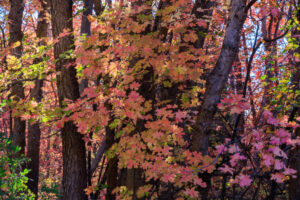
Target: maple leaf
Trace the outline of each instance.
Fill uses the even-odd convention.
[[[274,180],[278,183],[283,183],[285,179],[285,175],[284,177],[281,173],[275,173],[277,174],[272,174],[271,176],[271,180]]]
[[[233,114],[239,114],[243,112],[244,110],[237,106],[232,106],[230,109],[230,113]]]
[[[137,101],[138,100],[140,96],[139,93],[138,93],[135,91],[131,91],[128,97],[129,97],[130,100]]]
[[[271,15],[274,17],[278,17],[279,13],[280,15],[280,10],[277,8],[273,8],[271,11]]]
[[[164,176],[163,174],[162,180],[167,183],[168,182],[173,182],[174,178],[174,175],[170,174],[165,174]]]
[[[286,154],[287,153],[285,153],[278,147],[272,147],[274,148],[270,148],[270,151],[274,153],[276,155],[287,159],[288,158]]]
[[[221,172],[222,171],[224,173],[229,173],[233,175],[233,168],[232,168],[225,164],[224,167],[219,168]]]
[[[202,27],[206,28],[207,26],[207,24],[205,20],[198,19],[200,20],[197,21],[197,25],[200,27]]]
[[[190,189],[188,189],[184,191],[184,194],[192,198],[197,198],[198,196],[198,192],[194,190],[196,189],[192,188]]]
[[[295,175],[297,172],[296,170],[289,168],[285,168],[283,174],[285,175],[289,175],[293,177],[294,178],[298,177]]]
[[[239,184],[241,187],[245,187],[251,185],[252,181],[252,180],[249,175],[241,175],[237,178],[239,178]]]
[[[291,135],[283,129],[278,129],[280,130],[276,131],[276,135],[279,137],[285,138],[283,137],[288,137]]]
[[[202,187],[203,188],[207,187],[206,183],[204,182],[203,181],[203,180],[197,177],[194,179],[194,184],[196,184]]]
[[[262,156],[264,160],[264,164],[268,167],[270,167],[274,159],[272,155],[270,154],[263,154]]]
[[[237,163],[237,162],[241,160],[245,160],[248,158],[244,157],[246,156],[240,155],[240,153],[238,153],[234,154],[231,158],[230,163],[233,168]]]
[[[134,90],[138,90],[140,85],[140,84],[135,81],[134,82],[130,84],[130,89]]]
[[[272,117],[271,117],[267,119],[267,123],[272,124],[270,125],[278,126],[279,125],[279,121],[276,119]]]
[[[257,142],[259,143],[255,143],[254,146],[259,152],[262,148],[263,150],[264,144],[261,142]]]
[[[177,122],[182,122],[182,119],[186,117],[187,113],[186,111],[180,111],[179,109],[179,111],[175,113],[175,117]]]
[[[284,163],[278,160],[275,160],[275,165],[274,166],[276,170],[280,170],[284,168]]]

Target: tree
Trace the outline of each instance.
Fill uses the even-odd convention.
[[[39,20],[36,13],[45,14],[40,8],[46,6],[45,2],[25,1],[23,23],[22,57],[8,56],[10,50],[14,50],[20,43],[13,43],[10,48],[5,46],[8,32],[4,15],[0,15],[0,26],[2,34],[0,57],[1,66],[0,71],[0,129],[10,131],[14,129],[6,125],[12,111],[14,118],[28,121],[28,135],[27,156],[33,159],[27,166],[32,169],[28,177],[38,177],[28,184],[42,199],[59,198],[59,189],[63,199],[260,199],[298,199],[297,185],[299,181],[298,160],[300,137],[298,133],[299,125],[298,99],[299,95],[297,65],[299,60],[297,7],[295,1],[239,0],[225,1],[187,0],[106,0],[65,1],[51,0],[53,38],[48,37],[38,42],[33,32],[46,34],[46,21]],[[14,99],[13,103],[9,97],[13,83],[18,83],[25,95]],[[8,10],[6,2],[0,2],[1,9]],[[39,142],[41,150],[38,158]],[[37,140],[34,135],[41,136]]]
[[[29,122],[28,129],[27,156],[30,160],[27,166],[29,170],[28,179],[29,177],[28,185],[29,189],[38,197],[39,170],[40,146],[40,139],[41,131],[39,122],[35,122],[37,123],[31,124]],[[44,41],[47,36],[49,25],[48,19],[50,6],[50,1],[41,1],[41,11],[39,12],[37,28],[36,33],[37,37],[41,40],[39,45],[47,45]],[[35,84],[34,88],[31,91],[31,98],[38,103],[40,103],[42,98],[42,93],[43,81],[40,77],[36,77]],[[38,63],[42,62],[42,58],[34,59],[34,64],[38,64]]]
[[[84,192],[87,183],[86,162],[86,153],[84,141],[82,139],[82,135],[78,133],[76,125],[72,122],[66,122],[61,130],[62,138],[63,167],[62,190],[63,199],[88,199]],[[61,38],[54,46],[54,55],[57,60],[56,64],[57,76],[57,82],[59,101],[62,110],[65,106],[64,101],[68,99],[74,101],[80,97],[79,92],[79,85],[76,76],[76,70],[72,64],[72,60],[62,56],[65,52],[74,50],[74,38],[71,34]],[[72,33],[73,29],[72,12],[72,7],[73,3],[72,0],[64,1],[51,0],[51,8],[53,36],[55,39],[64,31],[69,31]],[[67,66],[69,64],[72,66]]]
[[[22,26],[22,21],[24,6],[24,0],[10,0],[10,11],[8,16],[10,37],[9,40],[9,45],[12,47],[11,54],[17,58],[21,57],[23,52],[22,41],[23,37]],[[10,122],[14,125],[11,134],[14,144],[21,147],[21,150],[15,156],[19,156],[25,152],[25,131],[26,125],[24,120],[17,116],[13,118],[13,122]],[[11,94],[15,99],[17,101],[24,98],[24,89],[22,83],[17,80],[13,81],[11,86],[12,92]]]

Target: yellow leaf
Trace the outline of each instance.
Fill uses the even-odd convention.
[[[11,46],[14,48],[15,48],[21,45],[21,43],[22,42],[18,41],[16,42]]]

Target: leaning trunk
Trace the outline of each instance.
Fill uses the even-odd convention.
[[[200,152],[205,155],[208,154],[209,140],[212,127],[213,120],[217,109],[217,105],[220,100],[222,91],[225,86],[228,77],[231,71],[232,67],[237,55],[239,47],[240,35],[244,23],[247,16],[248,7],[246,5],[247,0],[233,0],[231,10],[229,16],[228,23],[226,29],[225,36],[220,54],[216,64],[214,68],[207,78],[206,88],[204,96],[202,105],[199,110],[195,127],[195,131],[192,137],[192,143],[191,150]],[[200,194],[201,192],[202,199],[208,199],[208,193],[210,184],[210,175],[206,173],[202,174],[202,179],[208,184],[207,188],[203,189],[199,188]]]
[[[208,154],[209,137],[211,126],[212,120],[217,110],[217,104],[220,100],[222,91],[225,85],[227,78],[231,71],[233,63],[237,55],[239,46],[240,34],[245,20],[247,15],[246,0],[232,0],[232,6],[227,26],[225,36],[222,47],[220,55],[214,68],[207,78],[206,90],[204,96],[204,100],[201,107],[200,107],[195,128],[196,128],[192,138],[192,150],[201,152],[204,154]]]

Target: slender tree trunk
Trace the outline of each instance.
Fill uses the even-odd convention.
[[[30,160],[27,166],[28,169],[30,170],[28,174],[29,181],[28,182],[28,187],[36,196],[36,200],[38,197],[38,193],[39,171],[40,139],[41,131],[39,122],[28,125],[28,137],[27,152],[27,156]],[[50,3],[49,0],[42,0],[41,3],[42,9],[39,14],[38,19],[38,23],[36,33],[38,38],[41,39],[40,45],[45,45],[42,39],[47,37],[47,33],[49,25],[49,23],[47,19],[47,15],[49,12],[50,7],[49,6]],[[42,93],[43,81],[37,77],[34,88],[31,91],[31,98],[40,103],[42,98]],[[40,58],[33,61],[37,64],[43,60]]]
[[[248,8],[245,0],[233,0],[226,29],[225,36],[220,54],[216,64],[214,68],[207,78],[206,89],[204,96],[204,100],[199,110],[195,127],[195,131],[192,136],[192,143],[191,150],[201,152],[205,155],[208,154],[209,141],[212,125],[217,108],[217,104],[220,100],[222,91],[225,86],[227,80],[232,68],[232,66],[236,58],[239,49],[240,33],[242,29],[247,16]],[[203,189],[199,188],[203,200],[209,199],[208,195],[210,184],[210,175],[205,173],[201,175],[203,179],[207,184],[207,188]]]
[[[289,199],[292,200],[296,200],[300,199],[300,147],[298,146],[291,152],[290,167],[292,168],[296,170],[297,170],[296,178],[291,178],[290,182],[289,183]],[[300,63],[297,59],[296,61],[294,71],[292,75],[292,80],[291,80],[295,94],[297,94],[297,90],[299,93],[300,87]],[[295,95],[295,100],[296,104],[292,112],[290,117],[290,121],[294,121],[296,117],[296,116],[300,117],[300,109],[299,105],[300,99],[300,95],[296,96]],[[297,20],[300,21],[300,1],[298,1],[297,6]],[[297,127],[294,132],[294,138],[299,137],[300,135],[300,127]],[[300,33],[299,29],[298,28],[294,31],[293,35],[299,35]],[[297,36],[296,40],[298,45],[300,44],[300,40]],[[300,53],[300,49],[298,46],[295,53]]]
[[[62,198],[65,200],[82,200],[87,199],[84,190],[87,184],[86,157],[86,153],[84,141],[82,140],[82,136],[77,130],[76,125],[72,122],[66,122],[61,130],[62,134],[63,162]],[[69,50],[74,50],[74,39],[72,35],[68,35],[60,39],[60,41],[54,45],[54,55],[57,60],[56,64],[57,76],[57,82],[59,101],[62,108],[64,107],[63,103],[66,98],[74,101],[80,97],[79,90],[79,85],[77,81],[75,68],[72,64],[73,60],[60,57],[60,55]],[[52,0],[51,7],[53,35],[55,38],[66,29],[72,33],[73,29],[72,10],[73,0],[67,0],[62,1],[58,0]],[[68,64],[71,66],[66,66]]]
[[[247,16],[246,0],[232,0],[232,6],[227,26],[225,36],[222,47],[220,55],[214,68],[207,78],[206,91],[204,95],[204,100],[201,107],[200,107],[195,128],[195,132],[192,138],[192,146],[191,150],[196,151],[202,152],[204,154],[208,153],[209,138],[212,121],[217,110],[217,104],[220,100],[222,91],[224,87],[229,74],[232,68],[233,63],[235,59],[239,48],[240,34],[243,27],[244,22]]]
[[[22,30],[22,20],[24,8],[24,1],[22,0],[10,0],[10,11],[8,16],[9,26],[9,30],[10,36],[9,41],[9,45],[12,45],[16,43],[16,42],[20,42],[20,45],[12,49],[11,50],[11,54],[18,58],[21,58],[23,49],[22,44],[23,33]],[[25,152],[25,131],[26,125],[24,120],[23,120],[19,117],[13,117],[12,136],[14,144],[22,148],[21,149],[17,154],[16,152],[15,156],[19,156]],[[24,91],[23,84],[17,80],[12,82],[12,90],[11,95],[15,97],[14,100],[17,101],[24,98]]]
[[[107,187],[106,199],[108,200],[112,200],[116,199],[116,195],[112,193],[114,192],[113,191],[118,185],[118,158],[116,155],[115,157],[108,160],[107,168],[105,176],[106,176],[105,179],[106,179],[108,188]],[[114,139],[115,133],[115,131],[108,126],[107,128],[106,126],[105,148],[106,146],[105,151],[109,150],[115,142],[115,137]],[[110,123],[114,120],[112,119],[111,119]]]
[[[81,25],[81,35],[91,36],[91,24],[87,17],[90,15],[92,15],[93,7],[93,0],[85,0],[84,3],[84,11],[82,16]],[[91,185],[92,174],[91,167],[91,157],[92,151],[90,150],[88,150],[87,155],[87,184],[90,185]],[[84,89],[88,88],[88,79],[85,78],[80,81],[79,88],[79,93],[82,94],[82,93],[84,90]],[[89,135],[91,139],[93,133],[90,133]],[[91,142],[89,140],[88,145],[89,146],[91,146]]]
[[[290,167],[296,170],[297,170],[296,178],[291,178],[289,186],[289,199],[292,200],[296,200],[300,199],[300,152],[300,148],[298,145],[291,153],[290,163]],[[297,87],[295,88],[295,92],[297,89],[299,92],[300,88],[299,86],[300,82],[300,62],[297,62],[296,65],[296,71],[294,75],[294,82]],[[299,103],[297,106],[293,108],[293,112],[292,115],[299,116],[300,116],[300,112]],[[300,127],[297,127],[294,131],[293,137],[294,135],[295,139],[296,137],[300,137]],[[297,102],[300,102],[300,98],[299,96],[295,98]]]
[[[96,15],[101,15],[105,8],[102,4],[102,0],[93,0],[94,4],[94,9],[96,13]]]

